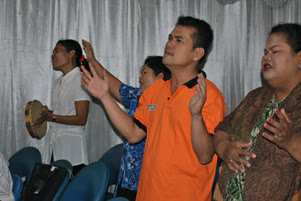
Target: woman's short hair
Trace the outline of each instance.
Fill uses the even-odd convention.
[[[301,51],[301,26],[300,24],[292,23],[287,23],[283,24],[279,24],[273,27],[270,32],[269,35],[277,33],[282,34],[286,37],[287,42],[291,47],[295,53],[297,53]]]
[[[171,74],[169,70],[162,62],[163,57],[161,56],[149,56],[145,59],[144,64],[151,68],[156,76],[161,73],[163,73],[164,77],[162,78],[165,80],[169,80],[171,76]]]

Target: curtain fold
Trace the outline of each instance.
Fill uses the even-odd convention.
[[[279,8],[284,7],[292,1],[290,0],[263,0],[267,5],[272,7],[275,8]]]
[[[260,73],[260,63],[267,35],[273,25],[285,22],[301,22],[301,0],[286,0],[286,7],[272,8],[264,0],[231,1],[232,4],[223,5],[227,0],[208,1],[204,0],[191,0],[187,1],[177,0],[72,0],[50,0],[46,1],[36,0],[0,0],[0,57],[2,69],[0,76],[2,83],[0,87],[1,93],[1,102],[0,111],[2,115],[0,131],[0,151],[9,157],[18,150],[26,146],[35,146],[43,153],[50,139],[46,136],[40,140],[34,139],[27,133],[24,113],[27,102],[36,99],[40,100],[44,105],[51,106],[51,98],[54,80],[62,74],[52,70],[51,57],[52,51],[57,41],[61,39],[74,39],[80,42],[84,39],[91,42],[96,57],[109,71],[123,82],[135,86],[139,86],[138,77],[145,58],[150,55],[163,55],[164,47],[179,15],[189,15],[206,20],[211,25],[214,32],[214,41],[213,46],[203,70],[207,73],[208,79],[215,83],[223,94],[227,105],[227,113],[233,110],[249,91],[262,85]],[[115,144],[122,142],[119,134],[109,121],[100,101],[94,100],[90,110],[87,124],[88,142],[89,148],[88,153],[90,162],[98,160],[103,153]]]
[[[223,4],[223,5],[236,3],[236,2],[240,0],[215,0],[221,4]]]
[[[269,6],[273,8],[280,8],[284,7],[292,1],[290,0],[261,0],[263,1]],[[236,2],[240,0],[215,0],[219,3],[223,5],[236,3]]]

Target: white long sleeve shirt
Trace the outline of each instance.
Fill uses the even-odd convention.
[[[11,175],[9,169],[9,163],[0,151],[0,200],[3,201],[15,201],[14,196],[12,191],[13,187],[13,183]]]

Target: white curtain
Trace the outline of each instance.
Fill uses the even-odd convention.
[[[291,0],[261,0],[263,1],[269,6],[273,7],[274,8],[278,8],[285,7],[289,2],[290,4]],[[224,5],[228,4],[232,4],[240,0],[215,0]]]
[[[113,74],[123,82],[137,87],[139,72],[145,58],[149,55],[162,55],[165,43],[176,22],[178,15],[189,15],[203,19],[210,23],[215,35],[213,48],[204,69],[208,78],[216,84],[223,94],[227,105],[227,113],[234,109],[248,92],[262,84],[260,73],[260,62],[268,32],[274,24],[286,22],[301,22],[301,0],[290,0],[285,7],[273,8],[261,0],[244,0],[224,5],[215,0],[88,0],[0,0],[0,58],[2,70],[0,77],[2,83],[0,87],[1,93],[1,102],[0,111],[2,115],[0,123],[0,151],[9,157],[18,150],[26,146],[36,146],[42,153],[45,143],[49,143],[48,135],[40,140],[34,139],[27,133],[24,117],[24,112],[27,102],[36,99],[40,100],[44,105],[50,105],[51,93],[54,81],[61,73],[53,71],[50,57],[56,42],[60,39],[74,39],[80,42],[82,38],[91,42],[98,60]],[[94,101],[91,108],[87,125],[87,130],[89,137],[89,157],[91,163],[96,160],[108,149],[114,145],[121,142],[119,135],[111,125],[99,101]]]

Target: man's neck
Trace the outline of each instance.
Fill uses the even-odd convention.
[[[171,95],[175,93],[179,87],[186,83],[187,82],[194,78],[198,75],[198,72],[195,70],[191,70],[185,69],[187,70],[178,70],[176,69],[172,71],[171,82]]]

